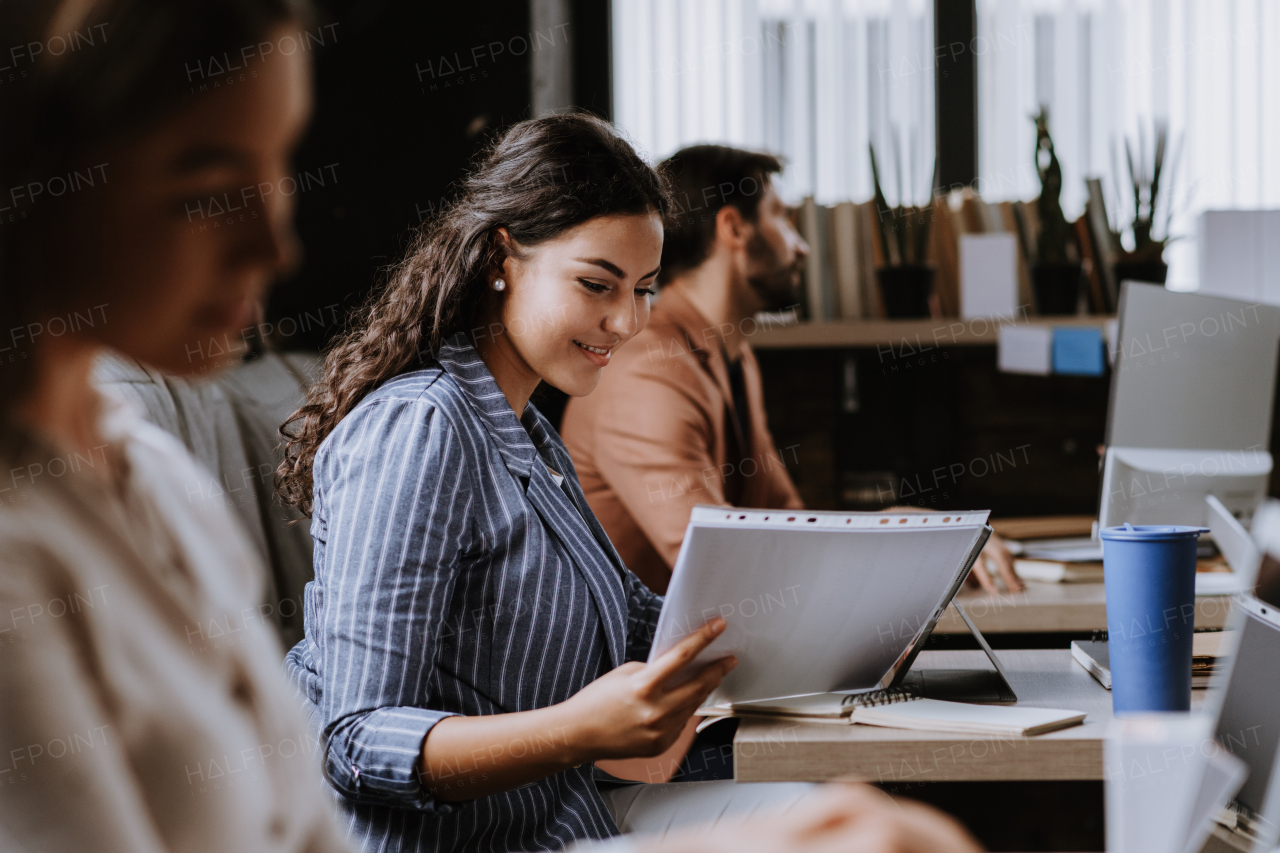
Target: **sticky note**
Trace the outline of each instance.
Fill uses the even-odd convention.
[[[1004,372],[1046,375],[1052,371],[1052,329],[1045,326],[1033,326],[1001,325],[999,330],[998,345],[998,368]]]
[[[1103,375],[1105,364],[1102,330],[1097,327],[1055,327],[1053,331],[1052,344],[1052,372],[1064,374],[1096,376]]]

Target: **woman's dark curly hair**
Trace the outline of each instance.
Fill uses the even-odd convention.
[[[405,258],[394,267],[386,285],[356,316],[351,328],[327,351],[322,378],[313,388],[307,401],[280,429],[285,441],[285,458],[277,472],[277,490],[283,500],[310,515],[313,501],[313,465],[317,449],[338,424],[366,395],[393,377],[421,366],[449,335],[472,327],[489,276],[501,267],[506,258],[494,236],[496,228],[506,228],[515,244],[529,248],[599,216],[654,212],[667,215],[667,193],[659,176],[607,122],[585,114],[564,114],[523,121],[511,127],[487,151],[462,183],[458,198],[416,238]]]

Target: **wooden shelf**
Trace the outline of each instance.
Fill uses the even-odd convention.
[[[983,318],[968,319],[954,318],[893,320],[806,322],[783,326],[763,328],[746,338],[754,349],[789,349],[879,347],[910,348],[918,351],[953,346],[989,346],[997,344],[999,323],[1021,326],[1041,326],[1102,327],[1114,317],[1101,315],[1019,319],[1015,321]]]

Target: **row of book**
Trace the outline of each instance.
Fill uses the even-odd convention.
[[[875,202],[844,202],[831,206],[819,204],[808,196],[795,211],[796,226],[811,248],[804,272],[804,317],[816,321],[877,319],[885,316],[875,270],[900,263],[893,240],[887,241],[889,258],[877,232],[879,221]],[[928,262],[935,270],[935,284],[931,307],[934,317],[960,316],[961,292],[959,242],[964,234],[1009,233],[1017,235],[1017,303],[1035,315],[1028,246],[1034,246],[1039,224],[1035,201],[1006,201],[989,204],[970,188],[935,197],[931,205]],[[1106,228],[1105,208],[1091,202],[1084,216],[1074,223],[1076,241],[1067,249],[1083,264],[1089,313],[1114,314],[1117,288],[1112,272],[1111,233],[1108,228],[1100,241],[1096,236],[1099,228]],[[1092,211],[1102,209],[1101,220]]]

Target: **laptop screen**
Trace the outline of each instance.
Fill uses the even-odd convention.
[[[1247,763],[1249,775],[1235,799],[1255,813],[1262,812],[1280,739],[1280,672],[1280,629],[1256,614],[1247,611],[1218,722],[1216,734],[1220,744]]]

